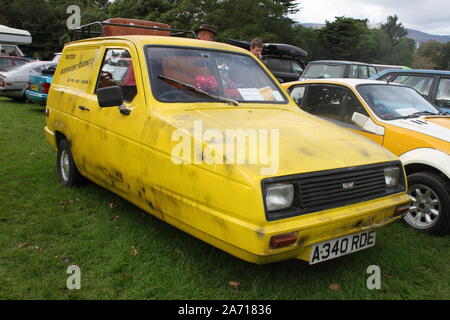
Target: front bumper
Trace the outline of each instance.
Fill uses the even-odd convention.
[[[403,215],[395,212],[396,207],[411,203],[411,198],[406,193],[402,193],[361,203],[303,215],[277,221],[267,222],[262,225],[257,225],[222,215],[219,219],[215,215],[202,214],[202,226],[195,227],[190,220],[189,224],[169,215],[164,215],[165,221],[239,258],[252,263],[263,264],[289,259],[301,259],[309,262],[311,249],[314,244],[371,229],[376,229],[400,219]],[[270,241],[273,236],[282,235],[288,233],[294,233],[298,240],[290,246],[277,249],[270,248]],[[206,225],[210,226],[206,229],[202,228]],[[215,226],[219,220],[220,226]]]
[[[289,247],[278,249],[272,249],[266,244],[264,254],[256,256],[255,263],[265,263],[278,261],[293,258],[309,261],[312,246],[318,243],[367,230],[376,229],[380,228],[401,218],[405,214],[396,214],[395,209],[397,207],[411,202],[411,198],[405,194],[391,196],[383,199],[377,199],[357,205],[343,207],[321,213],[310,214],[300,218],[296,226],[287,223],[285,231],[273,230],[278,228],[269,228],[266,243],[270,243],[270,238],[275,235],[291,232],[295,233],[297,237],[297,242]]]

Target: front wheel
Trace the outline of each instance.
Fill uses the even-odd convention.
[[[71,151],[70,144],[66,139],[62,139],[58,144],[57,163],[57,167],[59,180],[64,186],[71,187],[80,185],[83,180],[82,176],[79,172],[77,168],[73,159]]]
[[[413,228],[427,232],[431,234],[440,235],[447,233],[450,229],[450,187],[448,181],[437,174],[426,172],[419,172],[408,176],[409,191],[408,192],[412,197],[412,203],[409,212],[404,218],[407,224]]]

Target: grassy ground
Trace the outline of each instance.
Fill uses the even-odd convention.
[[[162,222],[101,187],[91,183],[81,188],[71,189],[62,187],[57,181],[55,160],[56,154],[45,140],[43,130],[45,118],[42,107],[0,98],[0,299],[446,299],[450,298],[450,237],[433,237],[410,230],[400,222],[377,231],[377,246],[342,258],[311,266],[304,262],[295,260],[260,266],[241,261]],[[370,275],[365,272],[370,265],[378,265],[382,270],[381,290],[368,290],[365,283]],[[67,267],[74,264],[81,267],[81,290],[67,290]],[[240,283],[237,289],[229,284],[233,281]],[[338,290],[329,289],[332,284],[338,285]]]

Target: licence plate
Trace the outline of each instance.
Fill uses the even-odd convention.
[[[310,265],[314,264],[339,257],[374,246],[375,245],[376,231],[374,230],[369,230],[363,232],[346,236],[340,238],[334,239],[316,244],[312,246],[311,254],[310,259]]]
[[[39,91],[39,86],[36,84],[31,84],[31,89],[34,91]]]

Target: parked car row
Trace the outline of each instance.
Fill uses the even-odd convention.
[[[27,100],[41,105],[45,105],[51,82],[58,62],[61,54],[60,53],[56,53],[52,61],[30,61],[24,58],[10,57],[0,57],[0,65],[8,65],[10,66],[3,69],[0,68],[0,95],[6,96],[14,99]]]
[[[1,95],[15,99],[25,100],[26,98],[25,92],[27,88],[30,76],[34,75],[38,75],[42,73],[45,69],[56,66],[56,63],[47,61],[35,61],[33,62],[26,63],[20,66],[0,72],[0,95]]]

